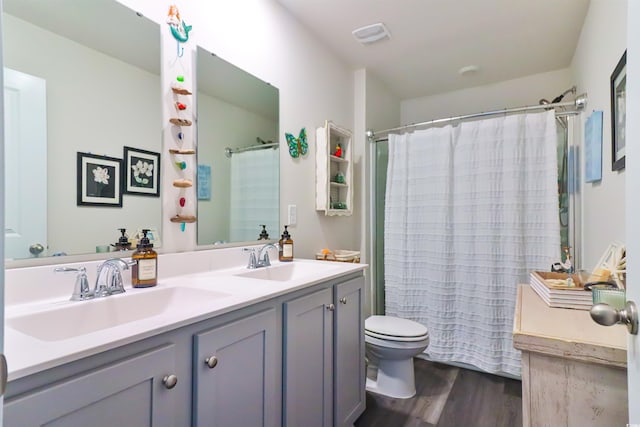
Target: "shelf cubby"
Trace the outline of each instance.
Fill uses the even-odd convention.
[[[316,129],[316,210],[324,211],[326,216],[347,216],[352,214],[353,194],[352,135],[351,131],[336,125],[330,121],[326,121],[324,126]]]

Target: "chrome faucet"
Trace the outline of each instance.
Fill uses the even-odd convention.
[[[129,263],[119,258],[110,258],[97,267],[97,276],[95,286],[93,293],[95,297],[102,297],[125,292],[122,276],[122,271],[129,269]]]
[[[279,252],[279,246],[275,243],[268,243],[261,247],[258,253],[257,258],[257,262],[259,267],[265,267],[271,265],[270,260],[268,254],[268,249],[272,248]]]
[[[91,299],[94,297],[94,293],[89,289],[89,284],[87,276],[85,267],[74,268],[68,267],[58,267],[54,269],[54,272],[60,272],[64,273],[73,272],[77,273],[74,288],[70,301],[79,301]]]
[[[268,254],[268,249],[272,248],[278,251],[280,247],[275,243],[268,243],[258,249],[254,248],[243,248],[243,252],[249,252],[249,258],[247,268],[252,269],[271,266],[270,260]]]

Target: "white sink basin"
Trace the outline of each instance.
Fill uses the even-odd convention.
[[[277,281],[284,281],[295,280],[304,277],[308,277],[321,272],[326,271],[327,267],[326,265],[315,264],[311,263],[297,263],[293,263],[276,265],[277,266],[263,267],[237,274],[236,276],[254,279]]]
[[[69,304],[64,307],[13,317],[6,318],[7,326],[38,339],[46,341],[58,341],[86,334],[116,326],[156,316],[173,309],[183,309],[189,306],[205,304],[230,295],[214,291],[178,287],[148,290],[139,290],[129,291],[124,294]]]

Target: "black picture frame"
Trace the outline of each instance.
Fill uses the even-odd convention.
[[[122,160],[117,158],[110,157],[81,152],[77,152],[77,206],[86,206],[122,207],[122,193],[121,178]]]
[[[124,166],[122,175],[123,189],[123,193],[128,194],[152,197],[160,197],[161,167],[161,154],[159,153],[131,147],[124,146],[123,161]]]
[[[611,107],[611,125],[612,139],[611,143],[612,151],[612,171],[619,171],[625,169],[625,155],[626,135],[625,131],[626,117],[626,49],[610,77]]]

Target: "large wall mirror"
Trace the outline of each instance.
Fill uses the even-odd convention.
[[[158,24],[143,17],[114,0],[77,1],[73,0],[4,0],[3,21],[5,79],[6,213],[6,255],[8,259],[31,258],[41,244],[43,250],[39,256],[88,254],[117,241],[119,228],[126,228],[131,235],[141,228],[159,229],[161,225],[161,204],[159,195],[122,194],[122,207],[77,205],[77,166],[78,152],[123,159],[125,146],[156,153],[161,151],[160,29]],[[109,176],[109,182],[113,182],[120,177]]]
[[[271,240],[279,236],[279,159],[278,140],[279,118],[279,98],[278,89],[223,60],[198,46],[196,59],[197,81],[197,108],[198,216],[198,245],[204,245],[255,242],[260,234],[262,224],[266,225]]]

